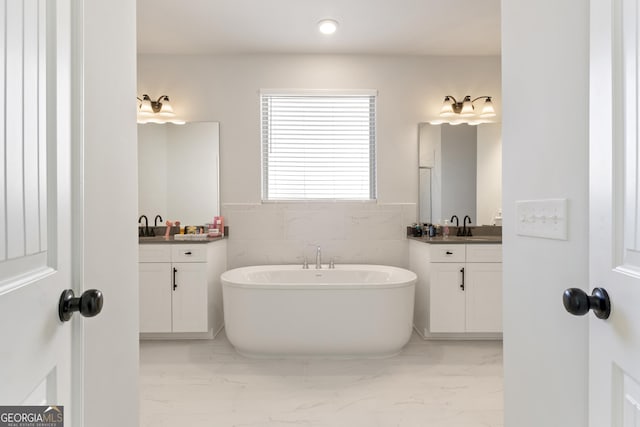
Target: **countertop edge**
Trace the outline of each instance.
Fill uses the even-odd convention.
[[[204,240],[175,240],[172,238],[166,239],[162,236],[157,236],[155,237],[145,237],[139,238],[138,245],[159,244],[206,244],[227,239],[227,236],[215,237],[211,237]]]
[[[433,237],[425,237],[407,236],[407,239],[418,241],[423,243],[432,244],[502,244],[502,236],[477,236],[469,238],[465,237],[452,236],[445,238],[441,236]],[[483,240],[476,240],[481,239]]]

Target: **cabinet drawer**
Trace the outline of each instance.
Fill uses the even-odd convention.
[[[466,258],[467,262],[502,263],[502,245],[498,244],[472,244],[470,245],[466,245]]]
[[[172,262],[206,262],[206,254],[207,246],[206,244],[192,245],[186,245],[179,244],[175,245],[172,245],[171,252],[172,250],[171,256]]]
[[[465,262],[465,244],[432,244],[430,250],[431,248],[431,262]]]
[[[170,245],[162,244],[144,244],[139,246],[139,262],[171,262],[171,250]]]

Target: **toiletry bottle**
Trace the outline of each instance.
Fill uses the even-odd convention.
[[[436,235],[436,228],[432,223],[429,227],[429,237],[435,237]]]
[[[446,239],[448,238],[449,234],[449,222],[448,220],[444,220],[443,233],[443,238]]]

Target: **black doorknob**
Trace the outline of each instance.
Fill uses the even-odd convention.
[[[577,288],[569,288],[564,291],[563,296],[563,303],[566,310],[573,315],[585,315],[589,310],[593,310],[594,314],[601,319],[606,319],[610,316],[611,310],[611,304],[608,294],[604,288],[594,288],[591,296],[582,290]]]
[[[79,297],[75,297],[73,290],[67,288],[61,295],[59,302],[59,317],[61,321],[69,321],[71,318],[74,312],[79,311],[82,316],[87,317],[93,317],[101,312],[103,305],[103,295],[101,291],[94,289],[87,290]]]

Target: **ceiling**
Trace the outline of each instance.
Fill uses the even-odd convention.
[[[138,0],[138,52],[165,54],[239,54],[274,53],[432,55],[500,55],[500,0]],[[339,22],[338,32],[331,36],[321,35],[317,29],[317,21],[331,17]]]

